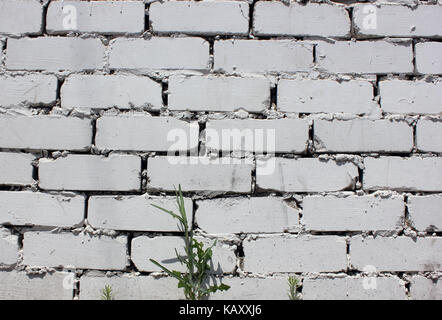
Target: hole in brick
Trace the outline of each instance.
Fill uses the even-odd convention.
[[[164,106],[168,106],[168,82],[165,80],[163,80],[162,83],[162,101]]]

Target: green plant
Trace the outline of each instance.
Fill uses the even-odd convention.
[[[101,300],[114,300],[112,287],[108,285],[107,285],[102,289],[101,294]]]
[[[179,211],[179,215],[173,212],[155,205],[153,206],[172,216],[174,218],[179,221],[179,229],[184,235],[184,245],[185,255],[180,255],[175,248],[175,253],[181,264],[185,266],[186,270],[184,273],[174,270],[170,270],[151,258],[150,261],[159,267],[170,276],[178,280],[178,288],[183,288],[186,300],[200,300],[217,291],[224,291],[230,288],[228,285],[223,284],[208,286],[209,281],[210,262],[212,258],[212,248],[216,245],[216,241],[209,247],[205,249],[203,243],[198,241],[194,238],[192,229],[189,227],[182,192],[180,184],[177,191],[175,191],[177,203]]]
[[[300,283],[299,279],[295,276],[289,276],[288,281],[289,288],[288,295],[289,299],[292,300],[299,300],[300,298],[299,294],[297,293],[297,289],[301,286]]]

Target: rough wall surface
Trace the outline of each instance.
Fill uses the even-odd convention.
[[[103,286],[112,285],[116,299],[183,299],[175,281],[165,276],[149,259],[166,260],[171,268],[181,268],[174,260],[174,248],[183,245],[175,221],[152,207],[152,203],[174,210],[174,186],[182,184],[187,211],[196,233],[206,244],[217,238],[213,261],[213,276],[232,286],[229,291],[212,295],[212,299],[287,299],[287,276],[296,275],[302,280],[301,293],[304,299],[442,299],[442,4],[435,1],[355,2],[308,1],[301,3],[285,1],[74,1],[2,0],[0,8],[0,299],[99,299]]]

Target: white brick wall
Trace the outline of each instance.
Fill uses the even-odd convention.
[[[442,74],[442,43],[434,42],[426,42],[422,43],[417,43],[415,48],[416,54],[416,68],[419,73],[426,74]]]
[[[19,246],[18,245],[18,235],[13,235],[10,231],[6,229],[0,228],[0,267],[8,267],[13,265],[17,263]]]
[[[412,299],[417,300],[442,300],[442,283],[440,280],[434,281],[431,279],[424,278],[423,276],[418,275],[414,275],[411,280],[410,293]]]
[[[433,229],[437,231],[442,229],[442,214],[440,213],[440,209],[442,206],[442,195],[430,195],[428,196],[409,196],[407,205],[409,213],[409,219],[414,228],[420,231],[424,231],[428,229]]]
[[[0,152],[0,185],[29,185],[35,182],[34,181],[32,176],[33,172],[32,161],[36,158],[32,154],[16,153]]]
[[[419,150],[426,152],[435,152],[442,153],[442,121],[419,120],[416,126],[416,145]]]
[[[43,18],[43,6],[36,0],[4,0],[0,2],[0,34],[15,35],[31,35],[40,34],[42,30]]]

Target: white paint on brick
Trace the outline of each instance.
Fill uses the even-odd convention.
[[[35,182],[32,177],[33,172],[32,161],[36,158],[32,154],[0,152],[0,185],[30,185]]]
[[[419,275],[414,275],[411,280],[410,291],[410,295],[412,299],[417,300],[442,300],[442,282],[440,279],[435,281],[432,280]]]
[[[374,266],[377,272],[386,271],[438,271],[442,270],[442,241],[441,237],[415,238],[402,236],[394,238],[384,237],[369,237],[364,239],[359,236],[351,238],[350,245],[350,261],[353,267],[359,270],[363,270],[367,266]]]
[[[436,121],[426,120],[422,119],[417,122],[416,129],[416,144],[417,148],[421,151],[428,152],[435,152],[442,153],[442,122]]]
[[[442,195],[414,196],[410,195],[408,198],[408,203],[409,219],[414,228],[420,231],[424,231],[428,229],[438,231],[442,230],[442,214],[441,210],[442,206]]]
[[[0,34],[15,35],[33,35],[41,33],[43,20],[43,8],[40,2],[36,0],[2,0],[0,3]]]
[[[254,73],[286,72],[289,73],[303,71],[307,71],[311,68],[313,60],[313,48],[311,44],[289,40],[217,40],[214,45],[214,67],[215,71],[223,71],[229,73],[241,72]]]
[[[422,43],[418,43],[415,45],[416,63],[416,68],[418,73],[427,74],[442,74],[442,43],[436,42],[426,42]]]
[[[146,77],[123,75],[72,75],[66,79],[61,90],[61,105],[65,108],[90,108],[103,109],[115,107],[125,109],[147,107],[158,110],[162,107],[162,85]]]
[[[72,31],[77,32],[93,33],[108,34],[112,35],[117,34],[138,34],[144,32],[145,7],[143,1],[127,1],[123,2],[119,1],[93,1],[89,2],[69,1],[64,0],[60,1],[51,1],[48,8],[46,29],[49,34],[65,34]],[[75,7],[76,28],[65,28],[64,23],[67,15],[65,11],[69,11],[70,7]]]
[[[378,158],[365,158],[364,161],[365,166],[363,184],[365,190],[390,189],[402,191],[442,191],[442,158],[432,157],[423,158],[415,157],[408,158],[394,157],[382,157]]]
[[[356,120],[340,121],[314,120],[314,135],[316,152],[410,152],[413,147],[413,128],[404,121],[402,122],[386,120],[374,120],[354,119]]]
[[[80,225],[83,221],[85,206],[85,197],[80,195],[72,194],[62,194],[58,195],[27,191],[19,192],[14,192],[2,191],[0,194],[0,204],[2,208],[0,212],[0,224],[23,225],[51,226],[62,227],[72,227]]]
[[[318,159],[308,158],[293,159],[281,158],[270,158],[270,159],[257,162],[256,176],[257,174],[256,183],[258,188],[264,190],[273,190],[287,192],[311,192],[338,191],[354,187],[355,180],[358,176],[358,169],[353,163],[338,164],[333,161],[323,161]],[[274,166],[275,170],[270,174],[267,174],[268,168]]]
[[[209,43],[205,40],[201,38],[186,37],[184,38],[172,38],[154,37],[148,40],[140,39],[117,39],[111,42],[111,47],[109,61],[110,68],[119,69],[135,69],[139,70],[164,69],[171,69],[184,70],[188,69],[203,70],[208,69],[209,63]]]
[[[149,11],[149,18],[154,32],[165,33],[206,34],[204,35],[244,35],[248,34],[249,24],[249,6],[247,2],[242,1],[168,1],[166,2],[156,2],[151,5]]]
[[[104,46],[100,40],[92,38],[56,37],[39,37],[34,38],[8,39],[5,64],[6,69],[15,70],[41,70],[54,72],[63,70],[80,71],[102,69],[104,65]]]
[[[222,111],[229,112],[237,110],[241,108],[250,112],[261,113],[269,107],[270,103],[270,82],[266,78],[256,77],[227,77],[205,76],[193,76],[189,77],[177,75],[174,75],[169,78],[168,91],[168,109],[173,110],[208,111]]]
[[[201,229],[208,233],[279,233],[287,231],[297,231],[299,228],[299,211],[281,198],[271,197],[254,197],[252,198],[222,198],[218,199],[197,201],[198,207],[195,218],[196,222]]]
[[[143,195],[141,196],[94,196],[89,198],[88,211],[88,222],[95,228],[100,228],[114,230],[149,231],[157,231],[168,232],[179,231],[178,225],[178,221],[166,213],[153,206],[154,205],[167,209],[179,214],[175,197],[162,197]],[[192,226],[192,216],[193,210],[191,198],[184,198],[186,213],[188,220],[188,224]]]
[[[254,12],[253,31],[255,35],[302,36],[343,37],[348,37],[350,34],[350,19],[344,7],[327,4],[308,3],[304,4],[292,3],[288,5],[279,1],[260,1],[255,4]]]
[[[127,249],[127,236],[120,236],[113,238],[106,236],[92,236],[88,234],[57,233],[43,232],[35,232],[31,231],[24,233],[23,248],[24,265],[35,267],[68,267],[86,269],[121,270],[125,269],[127,261],[126,253]]]
[[[0,268],[5,266],[9,267],[17,263],[19,246],[18,245],[18,236],[13,234],[7,229],[0,227]]]
[[[255,240],[249,238],[244,241],[243,245],[245,258],[244,259],[244,271],[249,272],[263,273],[274,272],[329,272],[346,270],[347,264],[345,238],[334,236],[313,236],[307,235],[299,237],[275,237],[263,238]]]
[[[90,147],[92,140],[92,127],[90,119],[83,119],[71,117],[51,116],[11,116],[5,115],[0,117],[0,147],[5,148],[26,149],[30,150],[34,149],[59,150],[77,150],[79,151],[86,150]]]
[[[358,74],[356,73],[371,74],[402,73],[413,73],[413,56],[411,42],[395,43],[380,41],[366,41],[350,42],[336,42],[332,43],[324,42],[319,42],[316,51],[317,60],[320,68],[331,73],[341,73]]]
[[[125,150],[129,151],[133,150],[144,151],[174,151],[197,150],[199,139],[199,126],[197,122],[187,122],[176,119],[172,117],[154,117],[142,115],[132,115],[108,116],[100,117],[97,121],[96,142],[96,146],[101,149],[118,150]],[[177,145],[177,141],[182,138],[185,140],[182,145]]]
[[[326,196],[308,196],[303,198],[303,212],[302,220],[305,225],[306,230],[323,231],[365,231],[394,230],[402,226],[405,215],[405,207],[403,197],[395,196],[388,198],[375,197],[376,196],[350,196],[346,197]]]
[[[360,81],[356,80],[339,82],[325,79],[321,80],[300,79],[296,80],[283,79],[278,82],[277,99],[277,107],[279,111],[285,112],[308,113],[338,113],[361,114],[370,114],[375,108],[379,108],[373,100],[373,85],[367,81]]]
[[[141,162],[141,158],[134,155],[110,155],[109,157],[90,155],[70,155],[55,160],[47,159],[41,159],[39,162],[39,185],[42,189],[53,190],[91,190],[114,191],[129,191],[140,190],[141,184],[140,180]]]

